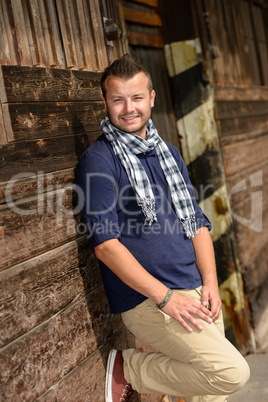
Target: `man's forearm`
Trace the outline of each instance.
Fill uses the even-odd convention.
[[[194,248],[196,259],[196,264],[200,272],[202,279],[204,285],[214,284],[218,284],[217,278],[214,249],[212,241],[208,230],[206,227],[198,228],[198,233],[192,240]]]
[[[205,227],[203,227],[198,230],[198,234],[192,240],[196,256],[196,263],[201,275],[203,283],[202,294],[202,304],[206,306],[210,305],[212,315],[212,319],[215,320],[219,317],[222,303],[221,302],[219,293],[217,276],[214,250],[211,238],[208,229]]]
[[[106,241],[95,248],[95,253],[98,259],[100,260],[109,268],[125,283],[133,289],[156,302],[158,304],[165,298],[168,288],[144,269],[127,248],[116,239],[112,239]],[[199,331],[203,328],[193,315],[209,322],[211,321],[211,313],[202,305],[193,299],[175,292],[174,292],[170,300],[162,310],[175,319],[187,330],[191,332],[192,329],[189,323],[196,327]]]
[[[164,298],[167,292],[168,288],[144,269],[142,266],[125,246],[116,239],[112,239],[106,241],[95,248],[95,253],[98,259],[100,260],[120,278],[125,283],[133,289],[158,303],[160,303]]]

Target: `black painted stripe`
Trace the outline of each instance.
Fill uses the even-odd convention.
[[[222,171],[222,165],[216,162],[220,160],[220,150],[211,145],[206,147],[205,151],[191,162],[187,166],[189,173],[191,181],[197,193],[196,194],[197,201],[200,202],[209,197],[217,190],[224,185],[224,175]]]
[[[176,113],[178,119],[182,118],[193,110],[199,106],[206,100],[207,100],[210,94],[210,88],[206,79],[202,61],[194,66],[179,74],[171,77],[171,83],[175,104]]]

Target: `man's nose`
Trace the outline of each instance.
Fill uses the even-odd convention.
[[[125,102],[125,109],[127,113],[129,113],[133,111],[134,109],[134,105],[131,99],[127,99]]]

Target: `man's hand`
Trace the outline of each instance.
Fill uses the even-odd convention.
[[[203,306],[209,306],[210,309],[212,314],[212,320],[214,321],[219,317],[221,310],[222,302],[221,302],[219,293],[218,286],[214,286],[204,285],[201,290],[202,296],[202,302]]]
[[[192,298],[180,294],[174,291],[170,300],[167,304],[162,310],[167,314],[179,322],[187,331],[192,332],[193,328],[188,324],[188,322],[201,331],[203,328],[201,324],[194,318],[194,316],[198,317],[209,323],[213,322],[212,318],[213,314],[210,310],[203,305]],[[206,299],[201,299],[204,301]]]

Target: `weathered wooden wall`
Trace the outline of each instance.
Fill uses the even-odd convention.
[[[76,227],[80,220],[79,214],[74,215],[75,201],[73,187],[74,167],[84,149],[92,143],[99,134],[99,122],[103,112],[100,94],[98,73],[60,70],[45,68],[1,66],[1,97],[5,134],[2,138],[1,153],[1,201],[0,210],[1,232],[0,244],[1,252],[1,342],[0,346],[1,372],[1,400],[28,401],[39,397],[44,400],[54,400],[55,396],[68,400],[77,399],[98,401],[103,392],[104,368],[109,345],[126,344],[128,340],[119,316],[110,316],[107,301],[104,293],[96,260],[88,245],[86,237],[78,234]]]
[[[119,1],[88,0],[3,0],[0,3],[0,23],[1,27],[0,36],[0,64],[47,67],[84,69],[92,71],[99,71],[104,69],[108,63],[121,55],[123,51],[124,43],[121,39],[122,30],[120,28],[122,20],[120,14]],[[114,25],[118,25],[118,31]],[[106,33],[111,32],[107,37]]]
[[[268,146],[268,46],[267,27],[267,1],[258,1],[236,0],[231,2],[211,0],[203,2],[194,1],[194,11],[199,34],[201,38],[203,52],[214,87],[215,109],[220,135],[231,208],[236,237],[238,261],[241,267],[246,292],[252,314],[252,318],[257,347],[264,348],[268,343],[267,333],[268,325],[264,318],[267,314],[268,296],[267,288],[268,280],[268,258],[267,254],[268,240],[268,209],[267,200]],[[202,12],[205,18],[201,18]]]
[[[242,268],[245,288],[252,312],[253,325],[255,329],[255,336],[258,347],[263,348],[268,345],[267,332],[268,327],[267,320],[263,319],[267,315],[268,295],[267,289],[268,283],[268,202],[268,87],[248,89],[215,87],[218,120],[221,128],[221,141],[228,184],[231,207],[236,233],[238,255]]]
[[[0,400],[25,401],[39,400],[52,402],[56,400],[102,402],[104,397],[105,370],[108,352],[113,348],[137,347],[143,349],[147,347],[138,342],[124,327],[119,315],[111,316],[102,283],[96,258],[89,246],[76,202],[76,190],[74,182],[74,168],[83,151],[94,142],[100,133],[99,124],[104,112],[99,84],[100,73],[113,59],[123,54],[125,48],[124,23],[118,1],[92,0],[3,0],[0,4],[0,102],[0,303],[1,307],[0,352]],[[133,401],[161,401],[161,396],[155,397],[134,395]]]

